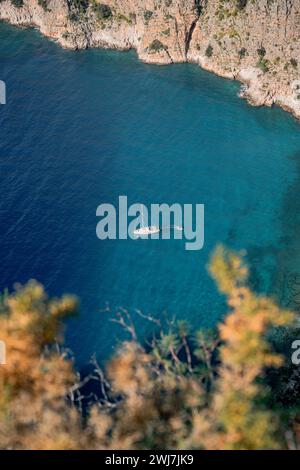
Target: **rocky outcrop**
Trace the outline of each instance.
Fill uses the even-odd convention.
[[[242,94],[254,105],[271,105],[275,103],[292,112],[300,119],[300,0],[102,0],[72,0],[0,0],[0,18],[16,25],[38,27],[43,34],[56,40],[64,47],[73,48],[101,47],[123,49],[135,48],[140,58],[149,63],[167,64],[175,62],[194,62],[206,69],[225,77],[239,79],[244,85]]]

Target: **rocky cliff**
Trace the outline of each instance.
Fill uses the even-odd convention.
[[[227,78],[236,78],[245,84],[242,93],[253,105],[270,105],[276,103],[300,117],[300,0],[102,0],[41,0],[0,0],[0,18],[18,26],[37,26],[43,34],[56,40],[64,47],[73,48],[102,47],[124,49],[135,48],[140,58],[147,62],[163,64],[188,61],[197,63],[202,67]]]

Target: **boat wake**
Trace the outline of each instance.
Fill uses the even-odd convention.
[[[181,231],[183,231],[183,227],[178,225],[172,225],[170,226],[162,227],[161,230],[167,230],[171,229]]]

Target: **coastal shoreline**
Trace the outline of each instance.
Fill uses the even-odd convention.
[[[300,120],[300,77],[296,58],[300,47],[300,31],[295,30],[295,25],[300,18],[300,0],[293,1],[287,16],[284,0],[276,0],[271,8],[266,0],[261,1],[267,5],[255,6],[247,5],[245,11],[227,10],[228,19],[220,19],[220,10],[215,10],[216,5],[209,1],[179,0],[165,2],[169,7],[162,7],[158,0],[125,0],[121,8],[117,0],[106,0],[107,4],[95,3],[83,12],[74,7],[73,0],[47,0],[43,3],[39,0],[20,0],[23,6],[17,7],[10,0],[1,0],[0,5],[0,20],[22,28],[37,28],[41,34],[57,42],[61,47],[74,50],[92,48],[112,49],[122,51],[134,49],[139,59],[146,63],[158,65],[168,65],[174,63],[193,63],[205,70],[224,78],[236,80],[241,83],[242,91],[239,96],[247,100],[251,106],[270,106],[277,105]],[[285,46],[272,45],[272,28],[265,26],[266,18],[272,20],[276,12],[278,26],[277,37],[282,29]],[[252,17],[261,22],[261,32],[259,23],[253,39],[249,34],[248,27],[252,21]],[[107,8],[107,18],[99,17],[95,4]],[[227,37],[223,31],[228,22],[231,28]],[[240,46],[251,39],[251,49]],[[258,15],[265,15],[263,21]],[[283,63],[290,55],[289,62]],[[234,5],[235,0],[228,2]]]

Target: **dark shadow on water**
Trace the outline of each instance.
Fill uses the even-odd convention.
[[[294,181],[290,186],[283,199],[280,213],[278,218],[281,225],[281,236],[277,250],[276,259],[276,270],[273,275],[272,280],[273,290],[277,297],[283,305],[300,311],[300,218],[300,150],[290,157],[295,165],[295,177]]]
[[[290,157],[295,165],[295,178],[283,197],[281,207],[278,212],[278,216],[275,222],[279,228],[281,234],[276,244],[268,246],[251,246],[247,247],[247,258],[251,271],[251,275],[250,279],[251,287],[257,291],[274,297],[281,305],[300,312],[300,199],[299,195],[300,191],[300,150]]]

